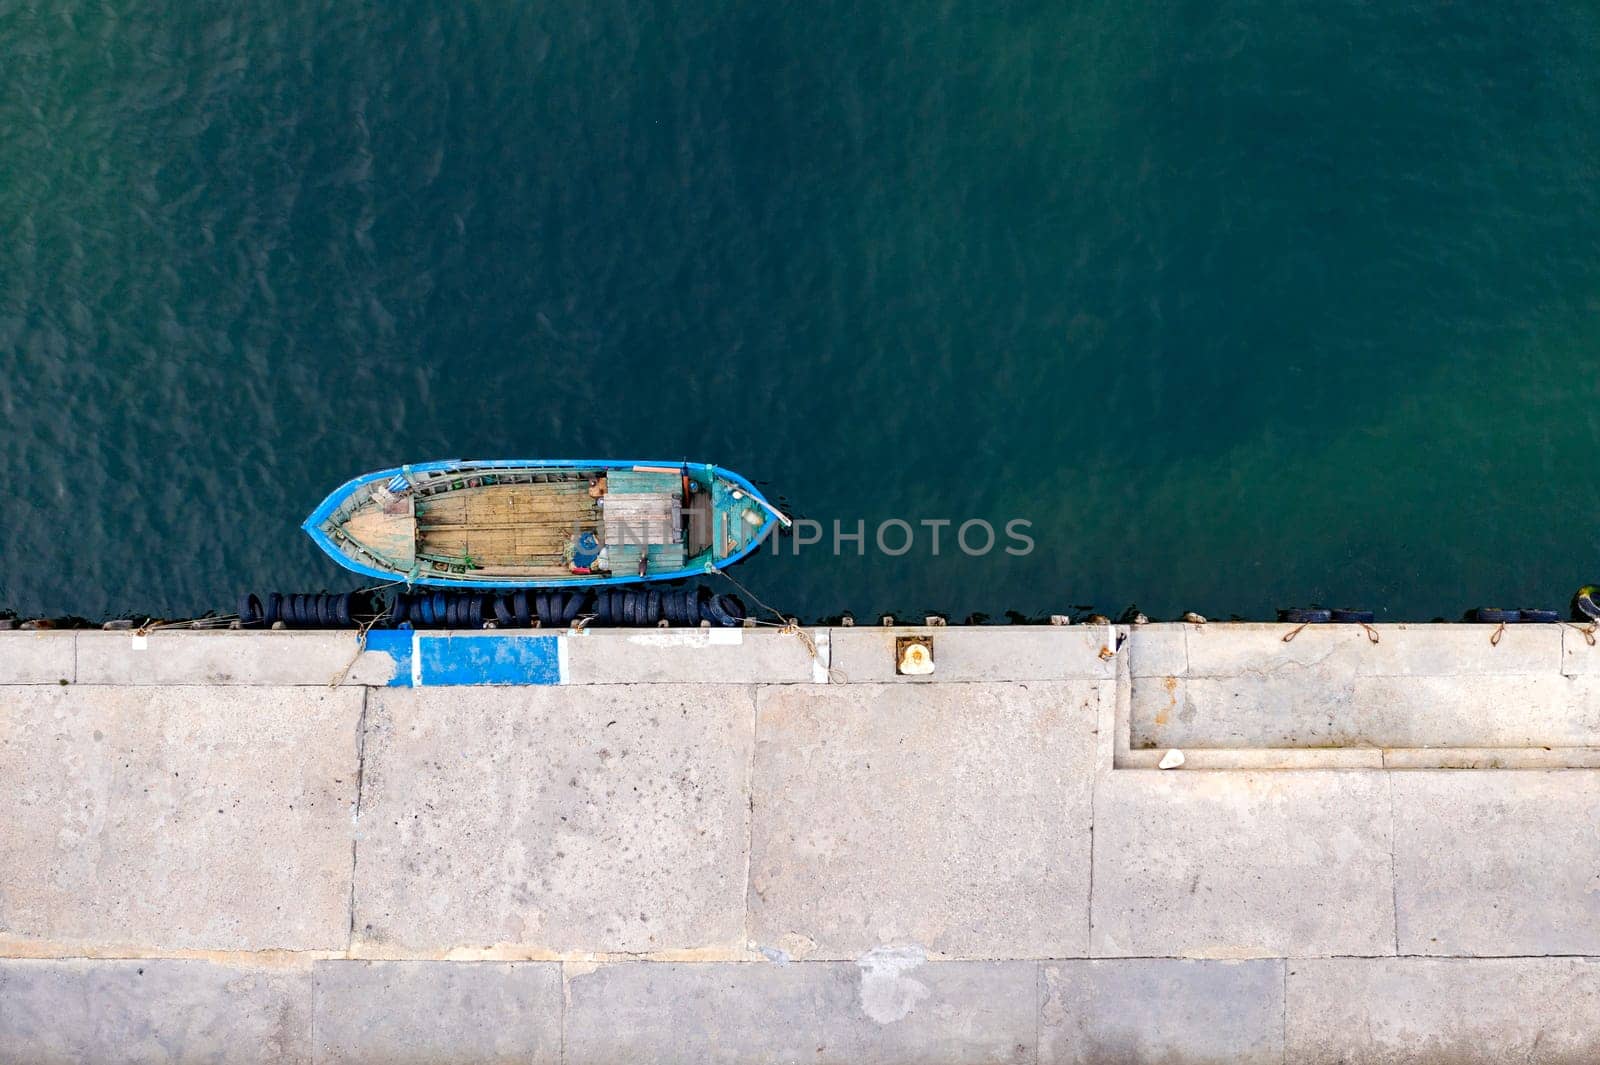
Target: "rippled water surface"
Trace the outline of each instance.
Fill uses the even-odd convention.
[[[1369,605],[1396,619],[1454,615],[1473,604],[1555,605],[1600,571],[1594,511],[1600,472],[1600,10],[1595,3],[844,4],[0,2],[0,446],[10,497],[0,513],[0,604],[30,614],[227,609],[240,589],[354,587],[297,529],[322,494],[355,472],[427,458],[581,456],[708,459],[745,472],[801,516],[868,530],[868,549],[761,556],[735,571],[760,596],[806,617],[873,611],[1036,614],[1078,605],[1262,616],[1279,604]],[[1032,521],[1033,553],[972,557],[924,535],[902,556],[873,550],[871,529],[889,519]]]

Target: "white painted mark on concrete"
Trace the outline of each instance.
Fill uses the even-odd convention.
[[[637,646],[660,647],[700,647],[707,646],[709,642],[705,633],[697,631],[667,631],[632,634],[626,638],[629,644]]]
[[[926,961],[925,951],[918,947],[878,947],[856,960],[861,972],[860,1000],[862,1008],[869,1018],[882,1025],[897,1022],[913,1012],[918,1002],[928,997],[930,992],[925,984],[907,975]]]
[[[812,634],[816,649],[816,653],[812,661],[812,672],[813,682],[819,684],[826,684],[830,682],[831,648],[829,633],[827,629],[813,629]]]
[[[558,683],[563,685],[569,683],[569,645],[567,636],[557,637],[557,649]]]
[[[420,632],[414,630],[412,636],[412,650],[410,666],[411,672],[411,679],[413,687],[422,687],[422,674],[421,637]]]
[[[635,633],[626,637],[628,643],[634,646],[699,648],[718,645],[741,645],[743,640],[742,629],[713,628],[708,630],[688,629]]]

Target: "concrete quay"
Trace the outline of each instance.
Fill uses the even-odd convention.
[[[0,632],[0,1062],[1274,1062],[1596,1062],[1600,1053],[1600,652],[1576,626],[1291,626],[1217,624],[1040,628],[638,630],[378,634],[311,632]],[[933,676],[896,676],[896,636],[932,637]],[[1182,769],[1154,768],[1170,747],[1184,751]]]

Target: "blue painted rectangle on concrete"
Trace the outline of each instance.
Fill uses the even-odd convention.
[[[365,649],[370,652],[377,652],[389,655],[395,663],[395,673],[387,682],[388,686],[411,686],[413,682],[412,672],[414,632],[407,630],[391,630],[373,629],[365,634]]]
[[[418,667],[415,678],[423,685],[541,685],[561,683],[559,637],[551,635],[440,635],[417,634]]]

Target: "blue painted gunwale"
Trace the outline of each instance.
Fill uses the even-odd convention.
[[[748,479],[733,471],[712,464],[654,460],[464,460],[454,459],[407,465],[371,472],[349,480],[329,494],[302,524],[302,528],[327,555],[348,570],[387,582],[404,579],[408,585],[471,589],[564,588],[659,582],[694,577],[730,566],[757,550],[777,523],[768,503],[765,520],[747,547],[724,559],[667,572],[604,578],[575,576],[571,579],[547,580],[470,580],[423,573],[412,579],[391,570],[381,570],[346,557],[320,527],[357,487],[406,473],[456,472],[460,470],[553,468],[572,469],[630,469],[635,466],[656,466],[705,471],[729,481],[764,503],[767,499]]]

